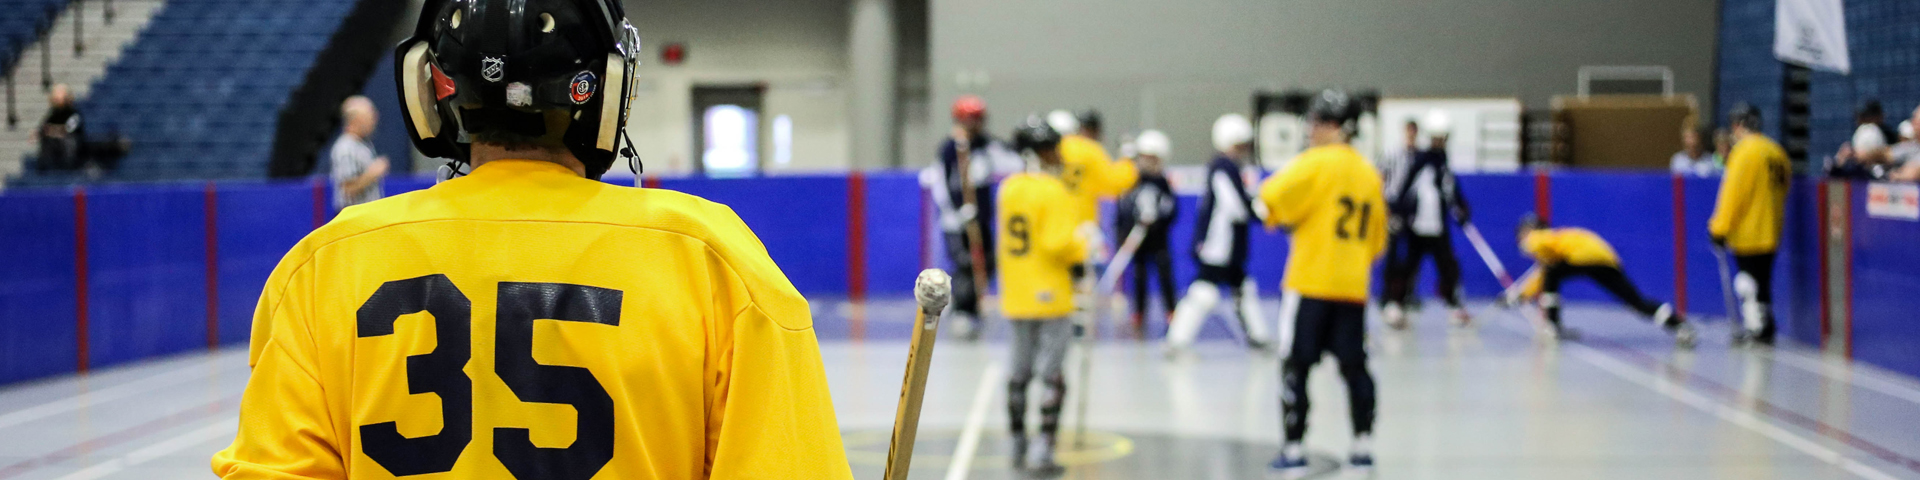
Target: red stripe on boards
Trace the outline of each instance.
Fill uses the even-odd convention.
[[[88,231],[87,198],[84,190],[76,188],[74,192],[75,214],[76,324],[77,372],[86,373],[89,367],[89,318],[88,269]]]
[[[209,350],[216,349],[219,343],[218,326],[218,258],[217,211],[217,194],[215,185],[210,182],[205,186],[205,225],[206,257],[205,261],[206,281],[206,342]]]

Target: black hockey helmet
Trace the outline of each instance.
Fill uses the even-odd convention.
[[[626,155],[637,173],[639,166],[624,132],[639,59],[640,38],[626,18],[621,0],[426,0],[413,35],[395,48],[396,76],[405,122],[414,145],[426,156],[453,159],[456,172],[467,161],[472,135],[496,133],[549,140],[564,146],[585,165],[587,176],[598,180],[619,156]]]
[[[1524,239],[1527,233],[1536,230],[1548,228],[1548,222],[1535,213],[1530,213],[1524,214],[1519,223],[1517,229],[1517,238]]]
[[[1752,104],[1745,102],[1738,102],[1729,110],[1728,117],[1728,121],[1731,126],[1743,127],[1752,130],[1757,130],[1761,128],[1762,118],[1762,114],[1760,110]]]
[[[1031,115],[1015,127],[1013,135],[1016,149],[1021,152],[1037,152],[1056,149],[1061,140],[1061,136],[1041,117],[1037,115]]]
[[[1307,115],[1310,122],[1319,123],[1331,123],[1346,128],[1358,119],[1359,113],[1356,102],[1346,92],[1335,89],[1328,89],[1313,98],[1308,108]]]
[[[1103,130],[1103,116],[1097,109],[1087,108],[1076,112],[1075,116],[1080,125],[1082,132],[1090,130]]]

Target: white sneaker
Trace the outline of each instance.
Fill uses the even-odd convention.
[[[1382,320],[1388,327],[1394,330],[1406,330],[1409,325],[1406,312],[1402,306],[1397,303],[1389,302],[1382,305]]]
[[[1465,309],[1461,307],[1456,307],[1451,309],[1451,313],[1450,318],[1452,326],[1458,328],[1466,328],[1472,326],[1473,319],[1470,313]]]

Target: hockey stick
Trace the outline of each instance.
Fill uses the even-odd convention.
[[[969,246],[972,291],[976,304],[985,296],[990,281],[987,277],[986,258],[983,241],[984,237],[979,223],[984,220],[977,217],[981,212],[972,179],[971,149],[970,142],[956,142],[956,168],[961,170],[963,204],[974,208],[974,219],[965,223],[964,230]],[[977,339],[985,328],[983,319],[973,318],[972,338]]]
[[[1467,223],[1462,225],[1462,231],[1482,259],[1501,283],[1504,288],[1510,288],[1515,281],[1508,273],[1502,261],[1497,257],[1487,241],[1474,225]]]
[[[915,292],[917,311],[907,364],[884,476],[885,480],[906,480],[910,468],[930,364],[930,356],[935,346],[940,315],[950,301],[951,289],[951,277],[943,271],[931,269],[922,272],[916,281]]]
[[[1130,266],[1138,250],[1143,243],[1146,235],[1146,227],[1137,225],[1131,231],[1106,267],[1098,281],[1095,293],[1097,297],[1104,298],[1108,293],[1116,290],[1121,277]]]
[[[1727,252],[1720,247],[1716,246],[1711,248],[1716,259],[1728,320],[1736,332],[1742,332],[1746,328],[1741,317],[1741,313],[1738,309],[1738,304],[1735,296],[1733,276],[1729,265]]]

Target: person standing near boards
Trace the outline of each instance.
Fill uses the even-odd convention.
[[[1783,149],[1759,131],[1761,119],[1759,109],[1743,103],[1735,106],[1729,115],[1736,143],[1728,159],[1714,214],[1709,221],[1709,232],[1716,249],[1731,254],[1738,272],[1734,280],[1734,290],[1738,296],[1743,324],[1735,329],[1734,344],[1773,345],[1777,331],[1771,309],[1772,273],[1784,221],[1785,204],[1791,178],[1791,168]]]

